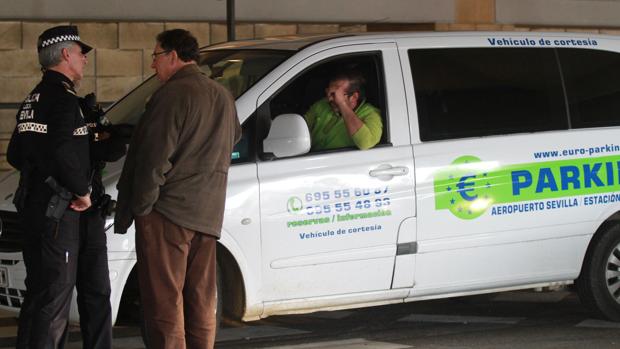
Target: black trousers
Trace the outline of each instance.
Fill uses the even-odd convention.
[[[32,202],[28,205],[21,216],[25,234],[23,253],[27,273],[26,282],[26,294],[20,313],[18,326],[17,349],[49,349],[64,348],[67,336],[69,311],[74,287],[78,290],[78,308],[83,340],[83,348],[111,348],[111,323],[110,286],[107,259],[106,237],[104,231],[104,221],[99,212],[94,211],[81,214],[68,210],[58,224],[43,216],[45,203]]]

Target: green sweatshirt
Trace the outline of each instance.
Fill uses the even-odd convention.
[[[368,149],[374,147],[381,139],[383,125],[380,111],[369,103],[363,102],[356,108],[355,113],[360,118],[364,125],[351,137],[348,133],[343,118],[335,113],[325,97],[312,105],[306,114],[305,118],[309,128],[312,142],[311,149],[315,151],[355,146],[361,149]]]

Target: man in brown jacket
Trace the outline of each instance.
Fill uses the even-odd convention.
[[[160,33],[152,56],[157,78],[164,83],[152,96],[146,107],[145,113],[135,129],[118,186],[119,193],[114,232],[125,233],[135,218],[138,274],[145,324],[147,344],[148,348],[212,348],[215,340],[216,320],[216,240],[220,235],[224,210],[228,170],[233,146],[239,140],[241,133],[232,96],[226,89],[206,76],[198,66],[199,52],[196,40],[187,30],[175,29]]]

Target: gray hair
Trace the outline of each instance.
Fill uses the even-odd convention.
[[[47,69],[53,67],[57,65],[61,62],[62,56],[62,50],[66,48],[67,50],[71,49],[73,45],[78,45],[72,41],[65,41],[58,43],[54,44],[41,49],[38,54],[39,62],[43,69]]]

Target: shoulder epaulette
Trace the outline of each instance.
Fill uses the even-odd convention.
[[[64,81],[61,81],[61,82],[65,88],[67,92],[68,92],[74,95],[77,95],[75,91],[72,86],[68,83]]]

